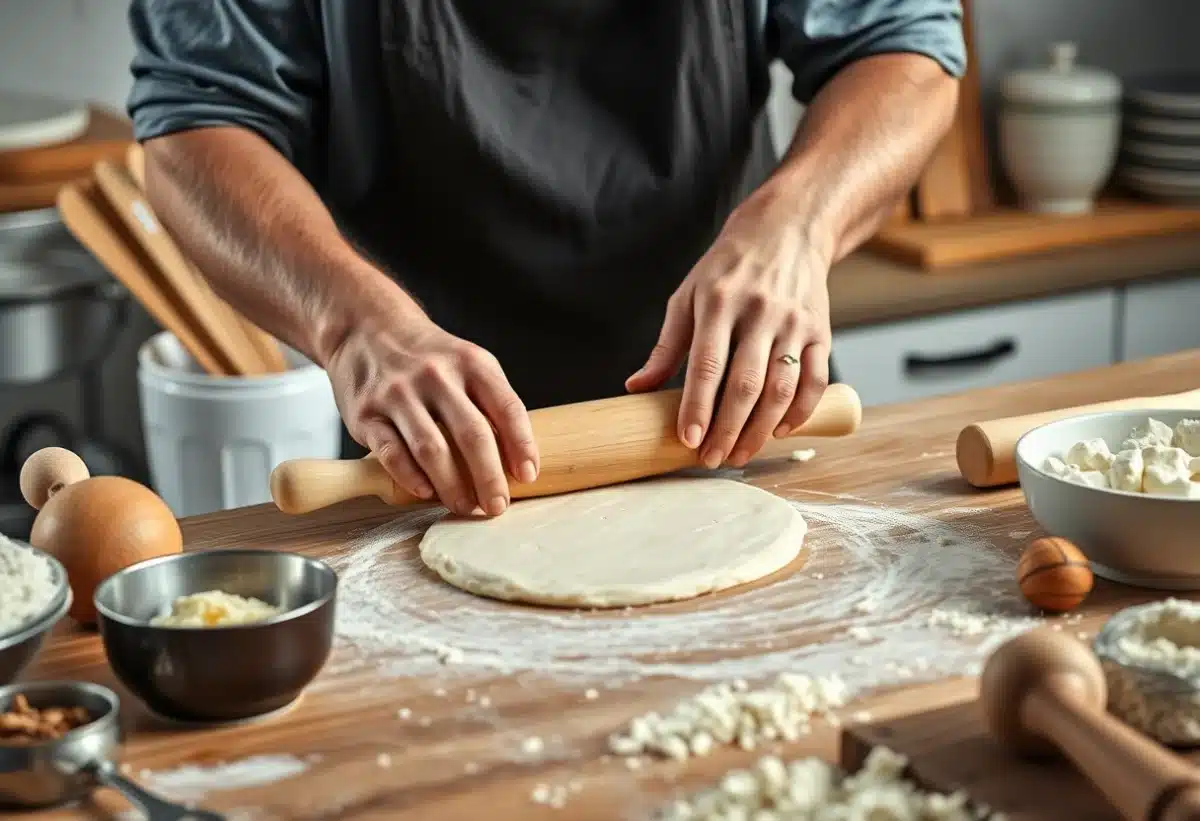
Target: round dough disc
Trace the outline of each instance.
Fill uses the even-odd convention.
[[[595,607],[619,607],[687,599],[759,579],[784,567],[800,553],[807,527],[800,513],[785,500],[753,486],[725,479],[671,478],[520,501],[499,517],[488,519],[445,518],[429,529],[419,545],[423,562],[451,585],[481,596],[544,605]]]

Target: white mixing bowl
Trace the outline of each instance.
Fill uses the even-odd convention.
[[[1111,581],[1161,590],[1200,590],[1200,500],[1163,497],[1080,485],[1055,477],[1042,469],[1048,455],[1060,456],[1074,443],[1091,438],[1103,438],[1114,453],[1132,429],[1152,417],[1174,428],[1180,420],[1200,418],[1200,410],[1149,409],[1088,414],[1048,423],[1025,434],[1016,445],[1016,459],[1019,481],[1034,520],[1051,535],[1065,538],[1079,547],[1088,558],[1096,574]]]

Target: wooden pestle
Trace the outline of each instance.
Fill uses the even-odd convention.
[[[1038,426],[1058,420],[1095,412],[1144,409],[1177,409],[1200,408],[1200,390],[1176,394],[1122,399],[1014,417],[992,420],[969,425],[960,432],[956,446],[956,457],[960,473],[967,482],[978,488],[996,487],[1017,482],[1015,450],[1017,442],[1023,435]]]
[[[1116,719],[1106,711],[1107,689],[1103,671],[1096,657],[1084,644],[1059,632],[1041,627],[1013,638],[993,653],[983,670],[980,698],[990,732],[1003,745],[1027,754],[1040,754],[1056,750],[1069,759],[1128,821],[1200,821],[1200,773],[1188,762]]]
[[[683,391],[675,389],[584,402],[532,411],[529,416],[542,461],[538,478],[531,484],[510,483],[512,498],[527,498],[609,485],[659,475],[699,464],[699,454],[680,443],[675,429]],[[271,494],[278,508],[289,515],[306,513],[354,498],[375,496],[389,504],[404,505],[421,501],[396,485],[380,463],[372,457],[356,460],[297,459],[281,463],[270,475]],[[789,436],[843,436],[854,432],[861,422],[862,410],[858,395],[846,384],[829,385],[810,418]]]

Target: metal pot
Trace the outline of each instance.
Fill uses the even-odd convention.
[[[111,352],[117,336],[126,323],[128,294],[72,236],[59,219],[56,209],[41,209],[0,215],[0,386],[37,384],[80,372]]]

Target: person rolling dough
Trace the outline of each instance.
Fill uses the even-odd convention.
[[[463,513],[501,514],[509,504],[509,480],[531,482],[540,464],[526,409],[683,384],[677,435],[710,466],[744,464],[769,440],[806,420],[828,381],[830,334],[827,276],[831,267],[871,235],[912,185],[951,121],[966,60],[959,0],[523,0],[517,3],[458,0],[132,0],[129,17],[136,47],[128,109],[145,152],[147,196],[161,219],[220,294],[253,321],[328,370],[350,438],[375,453],[400,486]],[[794,75],[793,92],[807,112],[782,160],[774,152],[765,112],[770,62],[778,57]]]

